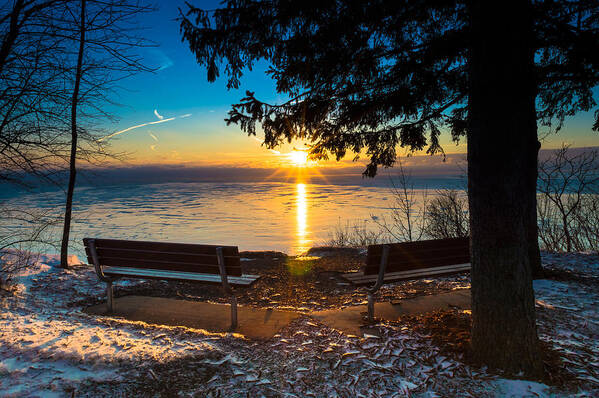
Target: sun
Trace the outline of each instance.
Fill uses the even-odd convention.
[[[290,162],[296,166],[300,167],[304,167],[308,165],[308,151],[294,150],[292,152],[288,153],[288,158]]]

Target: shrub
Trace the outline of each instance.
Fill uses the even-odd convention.
[[[469,234],[469,220],[468,201],[466,196],[462,191],[451,189],[437,191],[437,196],[431,200],[427,205],[426,215],[425,232],[428,237],[434,239],[438,239],[460,237],[467,237]]]

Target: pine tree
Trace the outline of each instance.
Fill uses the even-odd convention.
[[[595,107],[592,90],[599,82],[599,6],[596,1],[520,1],[484,2],[449,0],[260,1],[234,0],[224,2],[221,8],[208,11],[190,5],[181,19],[181,33],[200,65],[206,66],[208,81],[215,81],[223,65],[229,88],[239,88],[242,73],[261,59],[268,60],[277,91],[288,99],[278,104],[263,103],[251,91],[231,108],[226,122],[237,124],[248,134],[255,135],[258,124],[264,130],[266,147],[273,148],[285,140],[303,139],[311,142],[311,156],[316,159],[341,158],[349,151],[366,154],[371,160],[363,174],[374,177],[379,166],[394,166],[397,146],[442,154],[438,136],[445,127],[456,140],[467,136],[471,230],[473,317],[472,347],[476,356],[489,365],[511,371],[540,372],[541,366],[537,344],[532,276],[540,267],[536,225],[537,125],[559,129],[565,117]],[[599,131],[599,113],[594,128]]]

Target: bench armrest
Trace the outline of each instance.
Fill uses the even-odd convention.
[[[377,291],[382,286],[384,282],[384,278],[389,256],[390,246],[388,245],[383,245],[381,261],[379,268],[378,278],[374,286],[367,290],[369,293],[373,293]]]
[[[104,274],[101,267],[97,253],[95,243],[95,239],[88,239],[88,245],[92,259],[95,270],[99,279],[104,282],[112,282],[118,278],[109,277]]]
[[[219,268],[220,275],[223,288],[227,294],[231,295],[233,294],[231,286],[229,285],[226,271],[225,262],[223,251],[223,247],[217,247],[216,250],[217,257]]]

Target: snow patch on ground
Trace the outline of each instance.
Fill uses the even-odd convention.
[[[17,288],[13,295],[5,298],[0,313],[0,394],[44,395],[54,389],[88,378],[107,380],[118,378],[126,364],[144,364],[168,361],[174,358],[218,350],[211,342],[214,338],[213,334],[195,331],[182,337],[172,338],[174,328],[147,325],[142,323],[124,322],[108,317],[93,317],[82,312],[82,307],[75,305],[81,299],[103,297],[105,284],[99,283],[92,266],[80,266],[65,270],[39,262],[19,272],[15,279]],[[39,258],[55,260],[54,256],[43,255]],[[59,395],[64,395],[64,387]]]
[[[255,342],[230,334],[217,334],[183,328],[159,326],[85,314],[81,303],[104,297],[104,284],[99,282],[92,267],[83,265],[64,270],[56,268],[56,256],[44,256],[42,261],[20,273],[16,281],[19,287],[14,294],[3,299],[0,309],[0,396],[66,396],[72,391],[92,396],[113,395],[143,395],[155,390],[206,396],[222,395],[277,396],[406,396],[547,397],[567,395],[545,385],[523,380],[508,380],[474,369],[455,359],[444,357],[430,341],[404,327],[384,323],[377,326],[374,335],[349,336],[304,317],[267,342]],[[534,282],[537,303],[539,335],[561,353],[567,364],[586,384],[578,396],[599,396],[599,325],[597,285],[566,281],[540,280]],[[543,260],[557,266],[597,276],[598,256],[582,255],[554,256],[545,254]],[[132,285],[140,281],[125,281]]]
[[[545,397],[556,396],[548,392],[548,386],[540,383],[524,380],[499,379],[490,382],[496,396],[507,397]]]
[[[560,269],[582,274],[592,275],[599,278],[599,254],[590,252],[576,253],[546,253],[542,253],[542,261],[544,266],[552,268]]]

